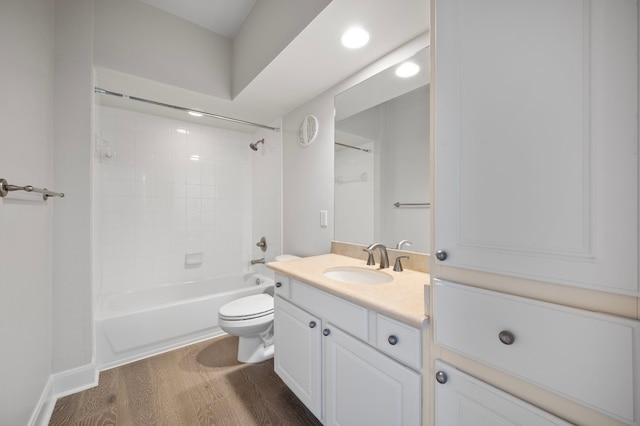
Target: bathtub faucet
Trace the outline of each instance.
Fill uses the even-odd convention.
[[[261,259],[254,259],[250,261],[251,265],[260,264],[265,264],[265,259],[263,258],[259,258]]]

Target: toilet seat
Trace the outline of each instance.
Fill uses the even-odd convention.
[[[259,318],[273,314],[274,306],[273,296],[266,294],[259,294],[241,298],[228,303],[221,307],[219,311],[219,318],[223,320],[232,321],[241,321]]]

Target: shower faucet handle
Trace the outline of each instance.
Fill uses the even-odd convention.
[[[267,244],[266,239],[263,235],[259,241],[256,245],[258,247],[263,251],[261,252],[266,252],[267,248]]]

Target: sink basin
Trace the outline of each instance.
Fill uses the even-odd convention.
[[[371,285],[388,283],[393,281],[393,277],[383,272],[371,269],[355,267],[337,267],[335,268],[330,268],[324,271],[324,275],[328,278],[345,283],[356,284],[364,284]]]

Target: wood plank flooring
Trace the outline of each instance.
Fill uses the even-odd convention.
[[[64,425],[102,426],[111,425],[129,426],[158,425],[184,426],[211,425],[315,425],[322,425],[292,393],[273,371],[273,360],[257,364],[241,364],[236,361],[238,339],[232,336],[225,336],[176,350],[100,373],[99,386],[58,400],[55,406],[49,425],[53,426]]]

